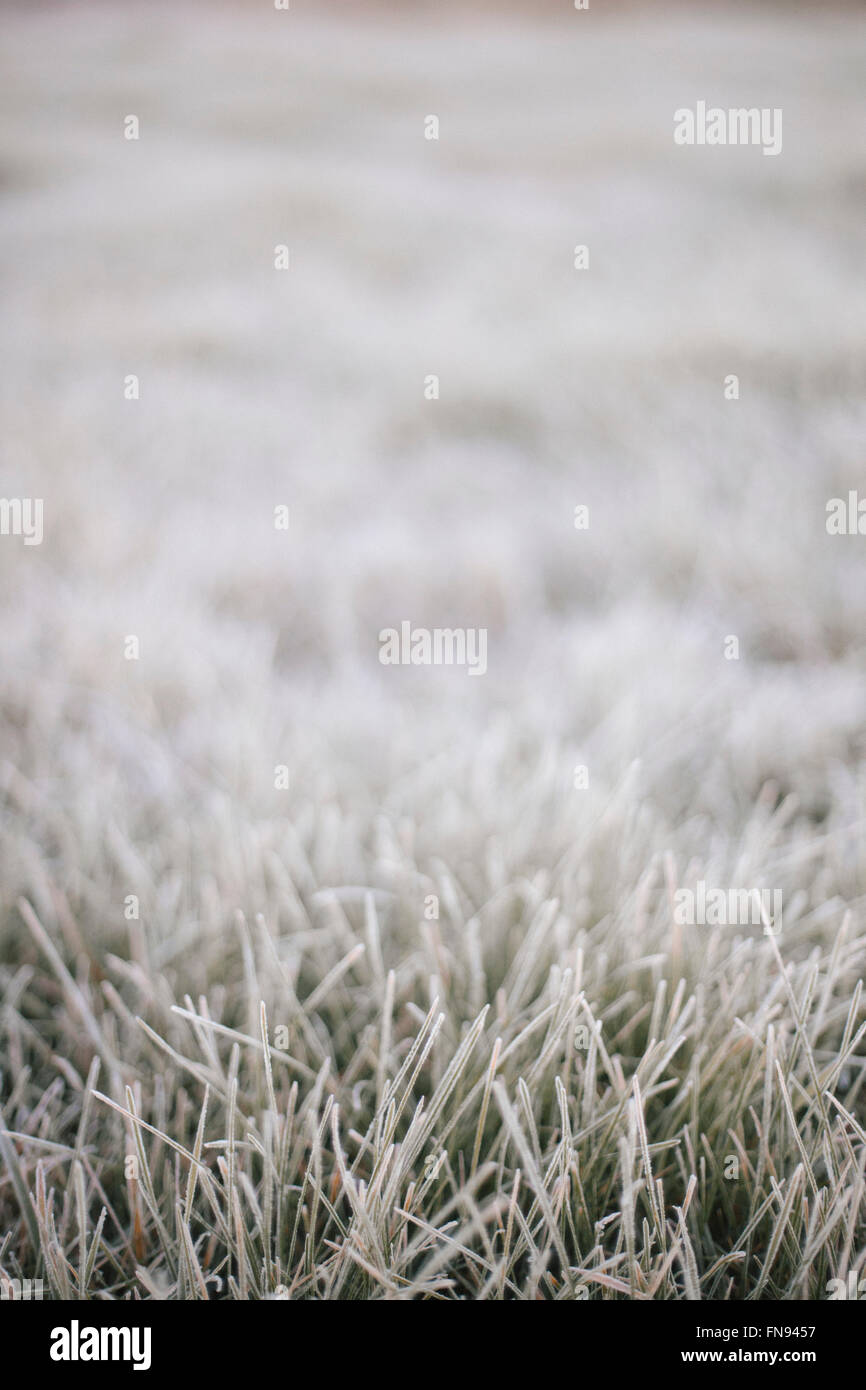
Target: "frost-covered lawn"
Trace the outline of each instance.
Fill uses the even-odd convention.
[[[852,17],[789,11],[600,15],[404,19],[181,4],[8,10],[0,75],[0,218],[4,271],[0,358],[0,495],[45,500],[42,544],[0,535],[0,1272],[43,1279],[51,1297],[542,1298],[826,1298],[830,1279],[866,1274],[864,704],[865,537],[827,534],[826,502],[862,490],[866,311],[862,258],[864,28]],[[783,151],[675,146],[673,111],[697,102],[784,110]],[[379,662],[379,633],[484,629],[486,670]],[[677,905],[711,892],[781,896],[783,922],[684,921]]]

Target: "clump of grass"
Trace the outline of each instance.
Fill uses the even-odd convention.
[[[220,977],[212,992],[176,1002],[160,969],[109,955],[100,971],[69,960],[25,899],[18,906],[35,948],[5,980],[6,1056],[13,1065],[2,1117],[2,1272],[42,1278],[54,1298],[571,1299],[823,1298],[828,1280],[863,1265],[866,1232],[862,965],[866,941],[848,912],[813,941],[805,921],[782,937],[729,930],[677,940],[668,923],[670,896],[659,859],[642,892],[640,935],[628,910],[587,929],[527,882],[497,896],[459,933],[429,924],[430,1007],[421,1008],[423,961],[395,960],[372,892],[356,912],[335,894],[317,900],[328,922],[299,943],[257,919],[234,918],[232,941],[219,940]],[[484,1002],[473,1016],[462,996],[472,978]],[[205,958],[216,948],[203,932],[198,949]],[[495,961],[491,989],[484,947]]]

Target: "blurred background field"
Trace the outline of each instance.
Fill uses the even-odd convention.
[[[834,10],[823,23],[793,13],[647,8],[629,18],[561,12],[555,19],[380,16],[193,5],[34,7],[6,14],[2,106],[4,301],[1,384],[4,495],[45,496],[46,540],[38,550],[8,538],[0,549],[5,693],[12,763],[65,810],[85,794],[96,817],[144,815],[148,797],[179,793],[195,815],[204,785],[270,808],[273,764],[292,763],[298,789],[351,799],[450,749],[464,768],[491,719],[534,765],[551,739],[565,784],[581,747],[603,783],[643,756],[646,792],[676,819],[689,807],[736,818],[769,776],[819,808],[841,793],[862,753],[864,566],[860,539],[825,535],[824,504],[861,479],[865,315],[860,217],[866,174],[858,122],[866,44],[862,27]],[[379,667],[377,631],[406,618],[420,625],[489,627],[489,677]],[[674,148],[672,110],[703,96],[710,102],[784,107],[784,150]],[[273,531],[275,504],[291,506],[290,534]],[[142,661],[123,661],[124,635],[140,636]],[[291,271],[273,271],[276,243],[290,245]],[[574,244],[590,246],[590,271],[573,270]],[[141,140],[122,139],[125,114],[140,116]],[[740,663],[722,659],[725,635],[739,635]],[[727,373],[740,375],[740,401],[722,399]],[[123,378],[136,372],[142,399],[124,401]],[[590,506],[590,530],[573,530],[575,504]],[[428,112],[441,119],[440,141],[422,139]],[[441,400],[423,399],[426,374],[440,376]]]

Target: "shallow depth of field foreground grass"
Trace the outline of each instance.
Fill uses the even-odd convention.
[[[560,900],[526,880],[502,884],[460,933],[431,930],[425,948],[388,970],[377,907],[367,898],[364,925],[332,899],[322,926],[279,939],[263,919],[237,922],[232,940],[197,939],[203,969],[235,984],[178,1002],[140,941],[132,964],[109,956],[104,978],[74,981],[28,903],[21,908],[56,982],[23,968],[9,991],[8,1024],[18,1052],[30,1049],[46,1087],[34,1107],[36,1077],[22,1067],[7,1108],[19,1131],[4,1138],[12,1228],[3,1255],[8,1272],[40,1250],[39,1268],[55,1296],[207,1297],[210,1289],[238,1297],[816,1298],[863,1253],[864,1217],[863,1035],[857,1026],[863,943],[846,920],[786,973],[771,943],[745,940],[671,958],[666,897],[649,913],[650,874],[636,882],[622,913],[587,931],[573,926],[573,862],[559,870]],[[57,993],[54,1051],[38,1035],[52,1031],[32,1006],[25,1022],[14,1003]],[[287,1046],[272,1046],[271,1019],[285,1018]],[[123,1181],[125,1152],[137,1162],[138,1180]],[[769,815],[753,833],[773,836]],[[416,1001],[437,991],[427,1015]]]
[[[0,64],[0,229],[8,271],[0,336],[0,496],[44,498],[43,544],[0,535],[0,1272],[63,1299],[825,1299],[832,1279],[866,1278],[866,826],[865,537],[827,534],[826,502],[863,486],[866,314],[862,251],[864,33],[855,13],[737,6],[553,13],[324,13],[179,2],[9,9]],[[674,147],[673,110],[697,99],[784,109],[784,152]],[[380,665],[378,632],[406,620],[420,626],[487,629],[488,670]],[[688,925],[677,921],[677,892],[707,887],[782,894],[783,924]],[[440,115],[440,141],[423,140],[428,113]],[[574,270],[574,245],[590,246],[590,269]],[[142,122],[137,143],[122,138],[129,112]]]

